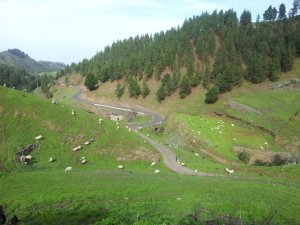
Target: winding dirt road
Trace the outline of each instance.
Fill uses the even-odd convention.
[[[196,172],[186,167],[180,165],[176,160],[176,154],[169,148],[152,140],[152,139],[137,131],[145,127],[159,125],[163,122],[163,118],[158,114],[151,112],[132,109],[111,105],[101,104],[97,103],[81,98],[82,94],[83,94],[84,90],[77,86],[78,92],[71,97],[75,100],[85,104],[100,108],[106,108],[114,110],[130,112],[152,117],[152,121],[141,123],[128,123],[127,126],[137,133],[140,137],[147,141],[161,153],[163,157],[165,165],[171,170],[176,173],[181,174],[201,176],[214,176],[216,175],[201,172],[197,171]]]

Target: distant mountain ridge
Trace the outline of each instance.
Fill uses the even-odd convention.
[[[47,72],[58,71],[65,68],[65,64],[57,62],[43,61],[37,61],[33,59],[25,53],[22,51],[18,49],[9,49],[6,51],[0,52],[0,64],[5,64],[27,70],[27,71],[32,72]]]

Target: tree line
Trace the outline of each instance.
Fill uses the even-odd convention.
[[[30,92],[39,87],[41,88],[41,92],[48,98],[52,98],[53,94],[51,90],[51,85],[55,79],[59,78],[62,75],[59,73],[57,73],[56,77],[49,75],[45,73],[43,74],[31,73],[23,69],[5,64],[0,64],[0,85],[20,90],[24,90],[24,89],[28,92]]]
[[[282,72],[286,72],[292,69],[294,57],[300,57],[300,19],[298,15],[300,11],[300,0],[295,0],[292,8],[288,14],[285,5],[281,4],[278,8],[271,6],[264,12],[262,20],[259,15],[253,23],[251,11],[245,10],[238,19],[235,10],[206,12],[199,16],[194,16],[184,21],[182,26],[152,35],[147,34],[117,41],[98,53],[89,60],[85,59],[77,64],[74,63],[66,67],[63,73],[67,74],[77,72],[85,76],[88,81],[86,85],[91,90],[95,89],[98,82],[119,81],[115,92],[118,98],[122,97],[126,86],[131,97],[137,97],[142,94],[144,98],[149,94],[150,90],[147,84],[148,79],[154,78],[159,82],[160,86],[156,93],[157,100],[161,102],[178,89],[180,98],[184,98],[192,92],[192,88],[201,84],[208,89],[207,98],[207,103],[215,102],[219,94],[231,91],[233,87],[241,84],[244,79],[254,83],[260,83],[266,80],[276,81],[280,76]]]

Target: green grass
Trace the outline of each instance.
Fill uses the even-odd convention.
[[[277,209],[273,224],[300,224],[298,200],[300,195],[299,165],[285,167],[261,167],[241,165],[232,166],[239,179],[224,177],[200,177],[177,175],[167,169],[161,160],[153,169],[149,166],[151,157],[157,156],[156,151],[133,132],[128,132],[123,122],[119,131],[113,122],[105,119],[101,127],[98,123],[99,116],[76,108],[76,103],[68,100],[68,97],[60,98],[63,104],[54,105],[48,100],[29,94],[23,95],[18,91],[0,87],[0,161],[1,165],[0,180],[0,204],[4,204],[5,212],[10,219],[15,212],[23,224],[37,225],[50,224],[188,224],[188,216],[197,207],[203,207],[203,219],[211,218],[215,215],[232,215],[243,219],[244,224],[248,222],[263,224],[271,209]],[[218,154],[229,159],[236,159],[228,148],[232,147],[232,138],[236,137],[238,144],[256,147],[256,143],[250,142],[253,138],[260,143],[269,140],[270,136],[250,129],[236,122],[233,128],[229,119],[224,119],[223,139],[210,129],[218,124],[216,118],[205,115],[200,117],[174,112],[173,117],[183,122],[192,133],[191,137],[206,139]],[[224,175],[224,168],[228,165],[218,163],[199,152],[199,158],[194,155],[197,149],[187,148],[175,151],[180,160],[185,162],[189,168]],[[20,165],[14,160],[15,153],[20,147],[34,142],[34,137],[40,134],[46,138],[40,142],[40,147],[32,152],[35,161],[28,165]],[[167,138],[165,134],[156,135],[150,128],[143,131],[159,142],[167,143]],[[94,143],[75,153],[70,150],[90,138],[95,138]],[[141,159],[132,161],[117,161],[118,157],[131,157],[138,153],[142,155]],[[84,155],[89,162],[85,165],[80,165],[79,158]],[[72,90],[63,90],[61,96],[72,96]],[[65,173],[64,168],[70,165],[74,167],[72,173]],[[120,164],[125,165],[125,170],[121,171],[116,168]],[[48,162],[50,155],[57,160],[52,163]],[[76,117],[71,115],[72,106],[76,112]],[[160,174],[154,174],[154,169],[160,169]],[[275,151],[278,146],[270,141]],[[218,146],[213,145],[218,141]]]
[[[272,91],[263,91],[254,93],[250,93],[240,96],[233,98],[237,101],[250,106],[261,111],[262,115],[251,113],[240,112],[229,108],[225,109],[227,113],[248,122],[251,122],[256,125],[264,127],[278,135],[286,137],[299,136],[300,125],[300,121],[296,120],[291,120],[295,113],[299,111],[300,107],[297,103],[300,98],[300,91],[292,91],[274,90]]]
[[[15,160],[15,153],[22,147],[35,142],[34,138],[38,135],[42,135],[45,138],[39,142],[40,146],[31,154],[34,158],[34,163],[29,167],[36,169],[49,169],[58,168],[62,169],[68,165],[75,166],[80,166],[79,159],[84,155],[89,162],[87,166],[97,166],[102,167],[107,164],[109,165],[113,162],[116,166],[116,158],[134,154],[154,155],[158,153],[149,145],[145,143],[135,134],[127,130],[123,124],[118,131],[114,122],[104,118],[103,126],[98,124],[99,116],[75,108],[76,116],[71,116],[71,109],[68,105],[52,104],[51,101],[30,94],[22,95],[21,92],[10,90],[6,88],[0,88],[1,102],[0,101],[1,113],[0,121],[1,127],[0,134],[2,151],[0,157],[1,167],[3,171],[9,171],[16,168],[23,169]],[[72,148],[82,144],[92,137],[95,141],[78,152],[72,152]],[[52,164],[48,164],[49,157],[54,157],[57,161]],[[141,161],[144,158],[140,157]]]
[[[229,119],[225,117],[208,116],[206,115],[196,116],[176,113],[174,115],[176,119],[182,120],[187,123],[194,135],[195,139],[198,137],[207,141],[210,145],[217,153],[225,158],[232,160],[236,160],[237,158],[236,154],[232,151],[234,146],[241,146],[251,148],[259,149],[260,146],[263,146],[267,149],[274,150],[281,150],[277,145],[272,143],[272,137],[264,132],[260,132],[253,128],[248,126],[246,127],[241,124]],[[264,145],[265,142],[271,143],[267,145]]]
[[[97,220],[103,222],[98,224],[163,224],[173,224],[183,219],[196,208],[200,206],[208,210],[203,216],[222,215],[228,215],[241,216],[244,221],[261,221],[268,213],[271,208],[276,208],[278,212],[275,218],[275,224],[299,224],[298,201],[300,194],[300,190],[298,185],[273,184],[268,182],[237,180],[222,178],[205,178],[167,174],[156,175],[140,172],[132,173],[117,171],[79,169],[68,174],[58,171],[41,171],[12,174],[1,177],[0,195],[0,202],[5,203],[5,210],[10,218],[13,212],[17,214],[24,224],[96,224]],[[114,223],[107,223],[103,221],[114,221]]]

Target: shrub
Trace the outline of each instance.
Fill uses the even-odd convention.
[[[250,154],[248,152],[242,151],[243,152],[239,152],[238,155],[239,160],[243,161],[244,163],[248,163],[250,158]]]
[[[205,96],[205,103],[210,104],[211,104],[215,103],[218,99],[219,91],[218,87],[214,87],[210,89],[209,89]]]

